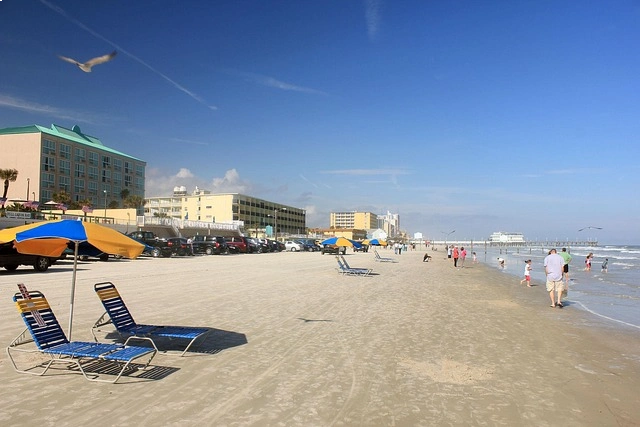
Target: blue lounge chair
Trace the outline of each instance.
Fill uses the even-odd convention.
[[[398,261],[392,258],[385,257],[381,257],[377,251],[378,250],[374,249],[375,261],[380,262],[390,262],[394,263],[398,262]]]
[[[364,273],[370,274],[372,271],[372,269],[365,268],[351,267],[343,255],[338,255],[339,258],[344,266],[345,267],[350,270],[359,271],[366,272]]]
[[[351,275],[365,277],[365,276],[369,276],[372,271],[371,269],[357,269],[349,268],[342,262],[338,256],[336,256],[336,259],[338,264],[338,268],[337,268],[340,273],[344,275]]]
[[[102,282],[94,285],[94,288],[106,311],[96,322],[92,329],[92,333],[97,343],[98,339],[95,332],[101,327],[105,325],[112,324],[121,337],[129,337],[133,339],[141,339],[148,340],[157,351],[158,349],[153,338],[158,337],[173,339],[189,340],[188,344],[180,356],[183,356],[197,339],[203,337],[210,332],[210,328],[153,325],[137,324],[130,313],[114,284],[110,282]]]
[[[8,356],[17,372],[43,376],[53,364],[60,363],[65,365],[74,364],[87,380],[114,383],[119,379],[133,361],[144,356],[149,356],[143,368],[147,367],[155,355],[157,351],[146,347],[140,347],[115,344],[103,344],[92,342],[69,341],[61,327],[43,294],[37,291],[33,291],[26,297],[20,293],[16,293],[13,299],[27,327],[6,349]],[[38,352],[50,356],[50,360],[41,365],[24,370],[19,369],[13,355],[13,351],[31,353]],[[100,379],[97,374],[91,371],[92,379],[86,372],[86,365],[97,361],[112,362],[122,367],[113,380]],[[18,347],[33,341],[38,349]],[[41,371],[36,371],[37,367],[43,367]]]

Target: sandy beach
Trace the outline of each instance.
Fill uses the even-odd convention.
[[[224,426],[432,426],[437,425],[640,426],[640,335],[594,319],[570,303],[563,309],[551,309],[543,285],[528,288],[512,277],[476,263],[457,270],[438,251],[431,262],[422,263],[423,252],[410,252],[397,256],[384,249],[380,254],[398,259],[399,263],[376,263],[372,253],[346,254],[351,267],[373,267],[374,275],[364,278],[338,275],[334,257],[317,253],[290,253],[84,262],[78,268],[73,340],[92,340],[90,328],[103,311],[92,284],[107,280],[114,282],[138,323],[211,327],[215,329],[201,345],[179,358],[174,343],[159,342],[169,351],[157,354],[147,372],[138,372],[113,384],[89,382],[77,373],[57,369],[43,377],[16,373],[3,351],[0,357],[0,425],[99,426],[207,425]],[[62,326],[67,328],[72,262],[61,261],[44,274],[22,266],[17,273],[0,272],[0,342],[5,348],[25,327],[11,300],[19,282],[46,295]],[[101,336],[106,341],[114,341],[115,335],[104,331]]]

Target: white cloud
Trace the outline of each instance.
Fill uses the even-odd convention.
[[[345,175],[363,176],[380,175],[407,175],[411,173],[409,171],[401,169],[347,169],[343,170],[332,170],[320,171],[324,174]]]
[[[326,93],[315,89],[297,85],[281,81],[271,77],[253,73],[241,72],[239,74],[247,78],[251,81],[258,84],[268,87],[270,87],[286,91],[292,91],[312,94],[321,95],[327,95]]]
[[[211,191],[217,193],[238,193],[249,194],[253,186],[247,181],[243,181],[235,168],[234,169],[228,170],[222,178],[214,178],[211,183]]]
[[[193,178],[194,176],[192,172],[189,169],[185,168],[181,168],[177,174],[176,177],[179,178]]]
[[[367,32],[370,40],[374,40],[379,30],[380,18],[381,0],[365,0],[365,16],[367,28]]]
[[[77,122],[93,124],[100,121],[100,117],[88,115],[82,112],[70,110],[28,101],[8,95],[0,94],[0,107],[4,107],[14,109],[25,111],[36,114],[42,114],[54,117],[60,119],[71,120]]]

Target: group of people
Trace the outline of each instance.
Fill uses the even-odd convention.
[[[407,245],[403,243],[397,242],[393,244],[394,254],[398,255],[402,255],[401,254],[404,249],[405,253],[407,250]]]
[[[453,257],[454,267],[458,268],[459,267],[463,268],[467,255],[467,250],[463,247],[458,248],[458,247],[454,245],[447,246],[447,258],[451,259]],[[473,252],[473,262],[476,263],[477,261],[476,254],[477,253]]]

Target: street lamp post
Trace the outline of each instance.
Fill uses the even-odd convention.
[[[105,190],[103,190],[104,198],[104,221],[106,224],[107,210],[107,191]]]
[[[455,232],[455,230],[453,230],[449,232],[442,231],[443,234],[445,234],[445,249],[447,249],[447,242],[448,236]]]
[[[29,196],[30,182],[30,178],[27,178],[27,184],[26,197],[27,201],[29,200]],[[34,200],[35,202],[35,198],[34,196]]]
[[[278,217],[277,214],[279,210],[285,211],[288,209],[284,208],[280,208],[282,209],[276,208],[274,208],[274,238],[277,242],[277,221]]]

